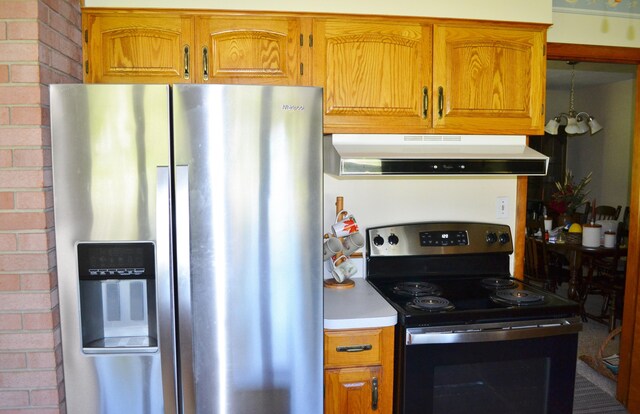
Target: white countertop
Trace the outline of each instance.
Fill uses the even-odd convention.
[[[354,329],[392,326],[397,323],[397,312],[386,300],[382,298],[368,282],[361,278],[353,278],[356,287],[346,289],[324,288],[324,329]]]

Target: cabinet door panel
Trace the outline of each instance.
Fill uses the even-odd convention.
[[[434,25],[434,100],[439,103],[434,107],[434,127],[458,132],[539,133],[543,126],[544,87],[546,62],[544,58],[544,33],[542,29],[538,30],[513,28],[488,28],[442,25]]]
[[[380,412],[378,411],[380,404],[380,393],[382,368],[380,366],[364,367],[325,370],[325,395],[332,396],[325,401],[325,414],[360,414]],[[379,388],[374,391],[374,387]]]
[[[121,14],[85,15],[86,40],[85,51],[87,62],[86,82],[115,83],[178,83],[191,82],[192,60],[190,54],[190,49],[193,27],[193,19],[189,17],[177,17],[169,15],[154,15],[134,14],[130,16]]]
[[[276,85],[293,85],[300,84],[302,62],[300,40],[300,20],[295,18],[243,18],[203,17],[197,19],[198,31],[198,81],[213,83],[250,83]]]
[[[325,87],[325,132],[339,132],[372,130],[378,132],[401,130],[408,133],[407,128],[416,127],[423,130],[429,124],[428,113],[424,111],[427,97],[423,96],[423,90],[429,86],[431,80],[428,62],[430,58],[430,28],[415,23],[393,23],[365,21],[325,20],[317,19],[314,23],[314,37],[313,56],[314,62],[313,85]]]

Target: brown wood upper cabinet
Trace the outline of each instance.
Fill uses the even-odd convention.
[[[395,22],[391,19],[380,20],[336,19],[314,19],[313,28],[313,85],[324,87],[324,132],[380,132],[396,130],[406,132],[422,132],[432,124],[428,108],[431,80],[431,26],[413,22]]]
[[[434,129],[458,133],[495,133],[542,134],[544,126],[544,107],[546,74],[545,38],[546,28],[514,25],[489,27],[478,24],[452,24],[434,24],[433,73],[434,90],[433,121]]]
[[[305,64],[308,58],[309,33],[303,37],[300,18],[272,16],[234,16],[214,14],[148,13],[138,11],[122,12],[106,12],[97,10],[84,13],[85,59],[85,81],[91,83],[208,83],[286,85],[302,85],[310,83],[310,73],[304,78]]]
[[[488,25],[480,22],[441,22],[392,18],[376,21],[352,19],[314,19],[313,84],[324,87],[325,111],[324,124],[325,132],[364,132],[502,134],[541,134],[544,126],[544,106],[546,63],[544,50],[546,28],[542,26],[506,23]]]
[[[226,12],[83,9],[85,82],[108,83],[177,83],[181,82],[282,85],[311,85],[324,87],[324,132],[523,134],[538,135],[543,133],[546,71],[545,41],[546,25],[400,17],[340,16]]]
[[[197,82],[206,83],[234,83],[277,85],[305,85],[304,66],[308,53],[302,54],[310,39],[302,34],[301,19],[282,17],[234,17],[204,16],[196,18],[197,36],[197,63],[198,69]]]
[[[174,14],[138,13],[127,13],[115,11],[106,13],[83,13],[84,45],[84,57],[85,81],[89,83],[188,83],[193,81],[193,52],[191,48],[193,36],[193,18]]]

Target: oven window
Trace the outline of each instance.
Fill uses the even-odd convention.
[[[468,414],[473,406],[473,412],[484,413],[503,413],[538,414],[546,412],[549,382],[549,358],[535,358],[518,360],[438,366],[434,369],[433,414]]]
[[[577,357],[577,333],[516,340],[436,344],[398,345],[397,351],[395,404],[397,414],[453,414],[486,413],[515,414],[571,414],[575,379],[575,368]]]

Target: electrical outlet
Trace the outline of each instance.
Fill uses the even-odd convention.
[[[496,203],[496,218],[501,219],[508,218],[508,197],[498,197]]]

